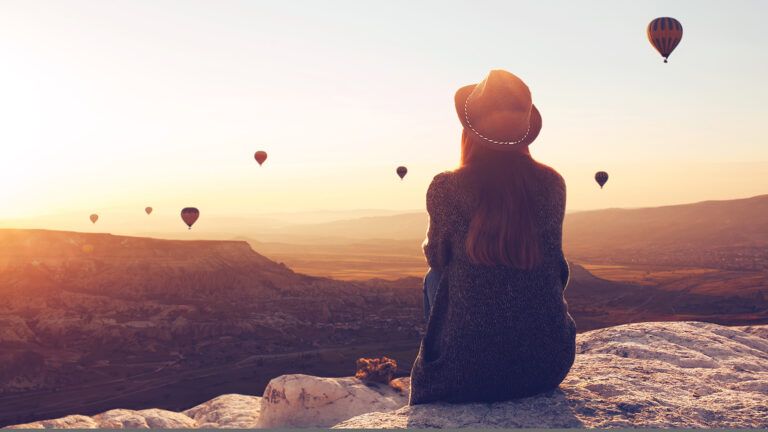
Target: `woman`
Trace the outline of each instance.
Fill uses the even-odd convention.
[[[563,295],[570,274],[561,243],[565,201],[565,183],[555,170],[533,160],[528,149],[541,129],[541,116],[532,102],[529,88],[516,76],[503,70],[493,70],[481,83],[460,88],[455,96],[456,108],[463,126],[461,166],[455,171],[437,174],[427,191],[427,208],[430,220],[424,251],[432,271],[425,280],[436,279],[439,285],[428,318],[427,328],[411,372],[410,405],[439,401],[454,402],[489,402],[529,396],[556,388],[565,377],[573,364],[575,352],[575,323],[569,314]]]

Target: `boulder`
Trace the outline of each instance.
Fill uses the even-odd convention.
[[[76,415],[18,425],[13,428],[241,428],[272,427],[357,428],[565,428],[569,427],[674,428],[768,428],[768,326],[729,327],[699,322],[658,322],[625,325],[588,332],[577,336],[578,353],[572,371],[558,389],[533,397],[490,404],[454,404],[440,403],[406,406],[409,378],[399,378],[397,383],[405,389],[402,393],[385,384],[367,384],[353,377],[323,378],[306,375],[284,375],[271,380],[262,397],[229,394],[221,396],[180,413],[158,409],[134,410],[115,409],[92,417]]]
[[[99,428],[114,429],[132,429],[143,428],[166,429],[196,428],[197,424],[194,420],[181,413],[159,409],[147,409],[138,411],[123,409],[113,409],[93,417],[95,421],[99,424]]]
[[[754,326],[747,328],[732,328],[700,322],[678,322],[673,323],[644,323],[625,325],[593,331],[578,336],[578,355],[570,373],[559,389],[535,397],[490,404],[459,404],[438,403],[403,407],[393,412],[370,412],[339,423],[334,428],[563,428],[567,427],[678,428],[768,428],[768,353],[767,326]]]
[[[18,429],[90,429],[98,428],[105,429],[137,429],[141,428],[168,429],[197,428],[197,423],[191,418],[181,413],[158,409],[148,409],[139,411],[123,409],[114,409],[91,417],[80,415],[72,415],[57,419],[47,420],[12,426],[9,428]]]
[[[93,418],[82,415],[71,415],[61,418],[49,420],[45,420],[29,423],[11,426],[8,428],[17,429],[94,429],[99,427],[98,423]]]
[[[376,383],[367,383],[353,377],[335,378],[324,378],[300,374],[280,376],[270,381],[265,390],[261,403],[261,413],[258,426],[263,428],[286,427],[329,427],[343,420],[372,411],[386,412],[402,407],[407,403],[407,392],[398,391],[386,384]],[[409,378],[399,378],[401,384]]]
[[[229,394],[220,396],[185,411],[183,413],[194,420],[197,424],[199,428],[230,428],[247,429],[256,428],[261,410],[261,397],[233,394]]]

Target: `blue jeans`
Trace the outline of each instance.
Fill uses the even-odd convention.
[[[430,268],[424,278],[423,288],[424,294],[424,308],[425,320],[428,321],[431,309],[434,304],[436,295],[439,285],[441,274],[437,271]]]

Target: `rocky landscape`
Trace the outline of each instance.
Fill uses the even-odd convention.
[[[77,408],[91,414],[116,406],[132,408],[149,405],[177,410],[228,392],[260,392],[273,376],[299,372],[342,376],[353,373],[357,357],[391,355],[406,363],[415,354],[423,323],[420,291],[385,282],[353,283],[302,275],[253,251],[244,241],[177,241],[107,235],[37,230],[0,230],[0,426],[65,414]]]
[[[259,395],[273,377],[294,373],[340,377],[352,375],[358,357],[391,356],[406,370],[414,359],[424,325],[420,279],[343,281],[300,274],[258,253],[243,241],[185,241],[41,230],[0,230],[0,426],[63,416],[76,410],[89,416],[116,407],[135,409],[150,406],[177,412],[225,393]],[[594,266],[590,270],[627,279],[618,281],[597,277],[584,266],[572,263],[572,277],[565,295],[580,332],[629,322],[697,320],[732,325],[768,323],[768,297],[764,278],[740,277],[720,283],[720,273],[656,271]],[[654,285],[653,278],[664,279],[665,286]]]
[[[557,428],[586,427],[767,428],[768,421],[768,326],[727,327],[709,323],[693,322],[625,324],[577,335],[578,353],[570,374],[557,390],[534,397],[490,404],[431,404],[407,406],[407,385],[403,392],[383,384],[368,384],[354,378],[323,378],[306,375],[285,375],[272,379],[262,396],[224,395],[181,412],[152,409],[135,411],[122,409],[111,410],[92,417],[77,415],[13,426],[17,428],[203,428],[318,427],[351,428],[506,428],[532,427]],[[408,378],[401,378],[401,384],[407,384]]]

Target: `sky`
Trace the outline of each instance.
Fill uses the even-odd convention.
[[[238,1],[150,0],[70,1],[0,0],[0,226],[42,223],[44,228],[89,225],[89,213],[139,219],[148,204],[163,214],[177,214],[182,207],[197,206],[203,216],[238,217],[252,214],[363,209],[423,210],[427,186],[435,174],[458,166],[460,126],[452,103],[455,89],[481,80],[493,68],[507,69],[526,81],[543,118],[543,130],[531,147],[534,158],[557,169],[567,180],[569,211],[615,207],[638,207],[745,197],[768,193],[768,103],[768,32],[764,24],[768,3],[760,1],[418,1]],[[684,25],[684,37],[666,65],[645,38],[647,23],[659,16],[674,16]],[[601,191],[592,178],[599,169],[610,173],[608,184]],[[261,168],[252,158],[256,150],[266,150],[270,157]],[[402,182],[394,172],[397,165],[408,165],[409,173]]]

